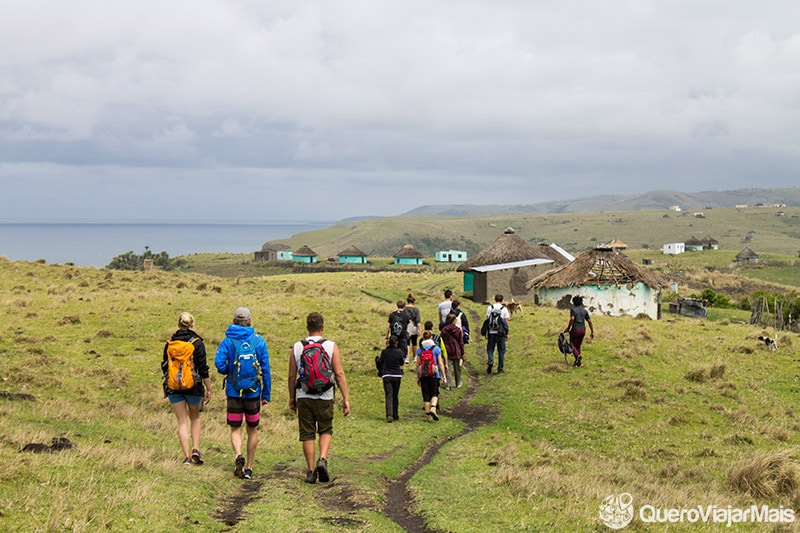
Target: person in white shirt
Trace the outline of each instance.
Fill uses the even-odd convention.
[[[444,291],[444,296],[445,300],[441,302],[438,306],[438,313],[440,318],[439,327],[440,332],[444,326],[446,322],[447,315],[450,314],[451,308],[452,306],[453,294],[452,290],[448,289]]]
[[[507,308],[503,303],[503,295],[497,294],[495,297],[495,303],[489,305],[486,312],[488,329],[487,334],[487,374],[491,374],[494,363],[494,351],[496,346],[498,358],[497,373],[504,373],[504,360],[509,330],[508,325],[510,314]]]

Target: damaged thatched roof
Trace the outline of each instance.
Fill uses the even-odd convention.
[[[420,252],[415,249],[413,245],[407,244],[392,257],[397,258],[421,258],[424,256]]]
[[[297,250],[293,252],[293,256],[310,257],[319,255],[306,245],[304,245]]]
[[[535,246],[530,244],[516,234],[512,228],[507,228],[504,233],[467,261],[458,266],[457,271],[468,271],[475,267],[511,263],[536,259],[550,259],[561,265],[566,259],[555,250],[546,245]]]
[[[366,257],[367,254],[355,246],[351,246],[341,251],[337,255],[341,257],[343,256],[350,257]]]
[[[290,249],[290,246],[285,244],[279,243],[271,243],[267,242],[262,245],[261,251],[266,252],[271,251],[275,251],[286,250]]]
[[[745,247],[738,255],[737,253],[736,259],[749,259],[758,258],[758,255],[752,250],[749,247]]]
[[[619,285],[637,283],[642,283],[653,288],[664,288],[668,286],[667,280],[655,273],[639,267],[617,250],[603,249],[598,248],[583,253],[570,263],[546,272],[527,282],[525,289],[555,288],[590,285]]]

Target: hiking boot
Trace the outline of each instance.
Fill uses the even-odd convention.
[[[200,453],[198,449],[196,449],[196,448],[192,450],[191,461],[198,465],[202,465],[204,462]]]
[[[581,366],[581,356],[577,356],[575,360],[574,366],[579,367]]]
[[[487,364],[487,374],[491,374],[492,373],[492,369],[493,365],[491,364]]]
[[[311,484],[315,484],[317,480],[317,474],[316,470],[307,470],[306,473],[306,477],[304,481],[307,483]]]
[[[426,415],[426,422],[431,422],[432,420],[432,416],[430,412],[427,412]]]
[[[318,478],[321,483],[327,483],[330,479],[328,469],[328,464],[326,458],[320,458],[318,461],[316,470]]]
[[[429,414],[434,419],[432,420],[438,421],[439,419],[437,406],[432,404],[431,409]]]
[[[391,416],[387,416],[386,418],[386,422],[388,423],[392,423],[393,422],[393,418]]]
[[[192,465],[192,461],[190,457],[186,457],[183,461],[183,465],[190,466]]]
[[[234,476],[238,478],[242,478],[244,474],[245,459],[241,454],[236,457],[235,463]]]
[[[252,469],[248,469],[250,468],[244,470],[242,478],[248,480],[252,479]]]

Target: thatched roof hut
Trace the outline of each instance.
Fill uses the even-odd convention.
[[[493,300],[495,294],[501,294],[508,298],[519,300],[528,299],[529,293],[524,288],[524,282],[539,273],[570,261],[573,257],[557,246],[544,244],[532,245],[523,239],[511,228],[506,228],[503,234],[470,259],[459,266],[456,271],[464,272],[464,291],[473,291],[473,300],[480,302],[488,302]]]
[[[527,242],[514,232],[513,228],[506,228],[504,233],[467,261],[461,264],[456,271],[466,272],[471,270],[476,267],[509,263],[534,259],[550,259],[547,255],[542,254],[539,248]]]
[[[355,257],[366,256],[367,254],[355,246],[351,246],[341,251],[336,255],[341,256],[350,256]]]
[[[534,291],[537,303],[548,301],[555,303],[559,307],[569,307],[572,296],[582,295],[587,306],[592,306],[597,311],[610,315],[634,315],[645,313],[655,319],[660,317],[660,294],[662,289],[668,287],[668,281],[657,273],[641,268],[616,249],[610,249],[604,246],[583,253],[572,262],[539,275],[525,283],[526,289]]]
[[[613,239],[613,240],[606,244],[602,246],[603,248],[616,249],[624,250],[628,248],[628,245],[616,238]]]
[[[735,258],[736,262],[745,263],[757,263],[759,260],[759,256],[752,250],[748,247],[745,247]]]
[[[311,263],[317,262],[317,253],[310,248],[306,245],[304,245],[297,250],[293,252],[292,257],[293,261]]]
[[[394,260],[394,264],[422,264],[423,255],[410,244],[407,244],[393,256]]]
[[[338,253],[338,263],[367,263],[366,256],[367,258],[367,254],[355,246],[351,246],[343,250]]]
[[[640,282],[645,283],[654,288],[664,288],[668,286],[668,282],[661,276],[654,272],[641,268],[618,251],[604,248],[596,248],[580,255],[572,262],[544,273],[531,280],[525,285],[526,289],[565,287],[575,287],[587,285],[624,285]]]

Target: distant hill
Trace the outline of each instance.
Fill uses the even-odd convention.
[[[671,206],[677,205],[683,209],[698,210],[713,208],[735,207],[739,205],[754,206],[760,204],[764,205],[783,204],[790,206],[800,206],[800,187],[769,189],[753,188],[734,190],[687,193],[669,190],[656,190],[644,193],[628,195],[620,194],[601,195],[570,200],[542,202],[533,204],[517,205],[477,205],[461,204],[420,206],[404,214],[409,215],[482,216],[491,215],[505,215],[529,213],[579,213],[613,211],[627,211],[667,209]]]

